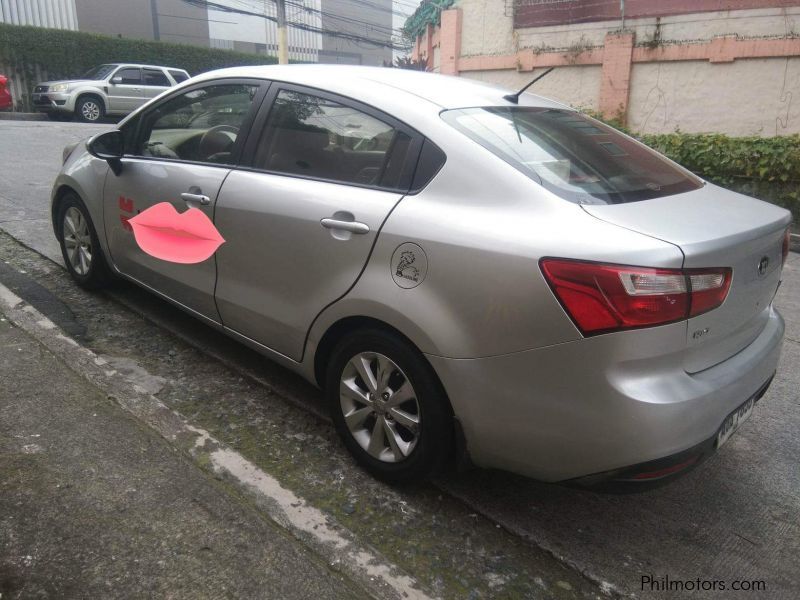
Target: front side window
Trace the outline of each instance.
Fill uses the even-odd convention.
[[[486,107],[443,111],[442,118],[472,139],[562,198],[581,204],[616,204],[662,197],[694,190],[702,186],[702,181],[674,165],[655,152],[600,122],[574,111],[540,107]]]
[[[233,150],[245,119],[250,111],[258,89],[258,85],[240,84],[219,84],[189,91],[171,98],[144,116],[138,138],[139,142],[135,154],[142,156],[224,164],[232,164]]]
[[[396,185],[396,169],[390,167],[390,162],[399,164],[397,155],[407,152],[410,138],[382,121],[352,107],[320,97],[282,89],[275,99],[266,129],[256,154],[255,167],[275,172],[312,177],[346,183],[392,187]]]
[[[149,86],[170,87],[171,84],[166,76],[161,70],[155,69],[148,69],[146,68],[142,70],[143,78],[143,84]]]
[[[141,84],[141,73],[139,68],[124,68],[116,71],[115,77],[119,77],[121,80],[120,84],[129,85],[137,85]]]

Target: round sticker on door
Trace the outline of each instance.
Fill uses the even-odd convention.
[[[396,284],[402,288],[408,289],[413,288],[420,284],[425,279],[428,268],[427,256],[421,247],[413,243],[408,242],[400,245],[395,251],[392,257],[391,264],[392,276]]]

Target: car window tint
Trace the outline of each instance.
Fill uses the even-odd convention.
[[[353,107],[316,96],[286,90],[282,90],[276,98],[256,154],[255,167],[269,171],[320,178],[339,182],[392,187],[396,186],[397,173],[386,174],[392,148],[397,147],[398,155],[408,151],[408,136],[396,145],[397,133],[393,127]]]
[[[139,68],[123,68],[116,72],[115,77],[119,77],[122,79],[121,84],[128,84],[130,85],[141,84],[141,76]]]
[[[236,84],[219,84],[197,89],[172,97],[144,117],[139,138],[140,142],[137,154],[143,156],[225,164],[230,164],[233,159],[232,153],[242,125],[250,109],[258,89],[258,85]]]
[[[189,78],[188,74],[182,71],[174,70],[169,70],[170,75],[172,76],[176,83],[180,83],[187,80]]]
[[[161,70],[153,69],[142,69],[143,79],[143,84],[145,85],[167,87],[171,85],[167,77]]]
[[[541,107],[495,107],[448,110],[442,113],[442,118],[472,139],[562,198],[581,204],[616,204],[656,198],[690,191],[703,186],[701,181],[652,150],[606,125],[575,111]]]

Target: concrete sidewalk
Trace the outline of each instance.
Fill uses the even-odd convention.
[[[367,595],[340,574],[330,570],[319,557],[262,515],[225,483],[203,472],[152,430],[142,425],[89,383],[79,377],[28,334],[10,324],[0,312],[0,499],[0,598],[56,597],[63,598],[208,597],[279,598],[359,598]]]

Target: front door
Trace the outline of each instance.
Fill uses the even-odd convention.
[[[382,224],[408,188],[409,169],[420,138],[393,119],[347,100],[292,86],[281,86],[270,94],[275,97],[266,127],[257,146],[253,146],[249,170],[234,170],[224,183],[216,207],[215,224],[227,241],[217,252],[218,277],[216,299],[223,325],[293,359],[301,360],[307,330],[322,309],[346,293],[363,269]]]
[[[233,164],[248,127],[261,84],[249,83],[217,83],[201,85],[166,99],[129,124],[131,130],[138,129],[122,162],[120,174],[108,171],[104,189],[104,225],[112,261],[121,272],[202,316],[219,321],[213,295],[216,272],[213,248],[207,253],[209,234],[193,229],[197,213],[192,214],[191,224],[186,219],[189,209],[200,211],[206,227],[212,222],[218,193]],[[135,231],[142,219],[137,219],[134,226],[128,221],[158,204],[157,210],[148,212],[148,228]]]
[[[142,104],[143,94],[141,75],[141,69],[138,67],[120,67],[109,80],[108,93],[109,111],[124,113],[132,112]]]

